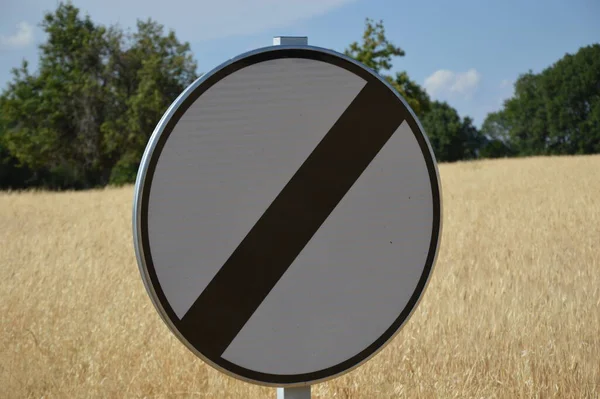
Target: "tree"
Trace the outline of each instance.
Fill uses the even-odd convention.
[[[26,188],[32,177],[31,171],[26,167],[20,164],[18,160],[3,146],[3,135],[2,124],[0,121],[0,189],[21,189]]]
[[[479,152],[479,158],[502,158],[509,157],[514,155],[514,153],[508,145],[500,140],[493,139],[491,140],[487,140],[486,139]]]
[[[539,155],[544,155],[548,154],[547,149],[548,137],[547,114],[540,87],[541,82],[539,76],[529,72],[520,76],[515,84],[515,96],[505,102],[505,107],[506,117],[511,125],[510,136],[511,145],[516,148],[519,154],[524,156]]]
[[[102,174],[105,163],[101,146],[100,127],[104,120],[104,105],[112,103],[111,92],[107,87],[107,76],[104,62],[110,55],[106,40],[106,29],[95,25],[88,16],[81,18],[79,10],[70,4],[60,4],[55,13],[47,13],[41,25],[48,36],[47,42],[41,45],[39,74],[30,74],[26,63],[18,70],[14,71],[14,79],[4,97],[2,112],[7,115],[8,127],[5,136],[6,145],[14,156],[38,174],[49,171],[53,178],[42,183],[55,188],[75,187],[79,188],[90,187],[103,182]]]
[[[543,155],[591,154],[600,152],[600,43],[580,48],[575,55],[568,54],[536,75],[531,70],[519,76],[515,84],[515,95],[506,101],[501,111],[488,115],[482,129],[485,135],[500,141],[495,143],[495,151],[524,156]]]
[[[37,81],[30,76],[28,70],[28,65],[25,60],[19,68],[13,68],[12,73],[16,81],[10,83],[7,92],[0,96],[0,188],[23,188],[26,184],[26,180],[31,181],[33,173],[28,173],[27,168],[23,168],[23,163],[13,154],[20,149],[15,147],[12,152],[10,148],[11,141],[8,138],[10,131],[19,128],[23,129],[24,122],[27,122],[27,114],[33,110],[32,103],[35,99],[36,95],[36,91],[34,87]]]
[[[190,53],[189,43],[180,43],[172,30],[165,36],[163,26],[151,20],[137,22],[137,32],[127,38],[129,48],[120,53],[113,65],[116,72],[114,82],[119,103],[124,111],[105,125],[107,153],[116,154],[118,160],[111,172],[110,182],[116,184],[133,182],[147,142],[156,125],[168,107],[183,90],[197,78],[196,70],[197,66]]]
[[[33,183],[52,188],[84,188],[104,185],[110,182],[120,183],[133,181],[145,145],[156,124],[169,105],[196,76],[196,65],[189,53],[189,45],[180,43],[172,31],[165,35],[162,26],[152,21],[138,22],[137,32],[127,35],[114,26],[108,28],[93,23],[89,16],[82,17],[78,9],[70,3],[60,3],[55,12],[46,14],[41,24],[49,39],[40,46],[40,67],[37,73],[31,74],[25,61],[19,69],[13,69],[13,80],[0,97],[0,109],[2,129],[1,144],[17,161],[32,171]]]
[[[345,54],[355,59],[379,74],[390,83],[390,85],[398,91],[407,102],[418,117],[422,117],[429,109],[430,99],[427,93],[415,82],[410,79],[405,71],[397,72],[394,77],[383,73],[389,70],[393,67],[391,61],[393,57],[401,57],[405,55],[404,51],[390,42],[385,35],[385,29],[382,21],[375,22],[371,19],[367,18],[365,24],[365,28],[362,39],[362,43],[354,42],[344,51]]]
[[[392,84],[406,100],[411,108],[420,119],[430,110],[431,104],[430,98],[426,91],[419,85],[415,82],[409,79],[407,73],[403,71],[403,72],[396,73],[395,79],[393,80]]]
[[[396,46],[389,42],[385,35],[385,29],[382,21],[375,22],[368,17],[365,22],[365,29],[363,35],[363,40],[361,44],[355,41],[345,50],[345,54],[355,59],[376,72],[386,71],[392,68],[391,59],[395,56],[404,56],[405,52],[401,48]]]
[[[481,131],[483,135],[490,139],[498,140],[507,143],[510,141],[510,132],[511,128],[509,119],[507,115],[506,111],[496,111],[498,112],[489,113],[483,123]]]
[[[482,126],[481,131],[483,141],[479,155],[481,158],[494,158],[507,157],[515,154],[515,150],[511,147],[510,134],[510,126],[505,111],[500,111],[488,114]]]
[[[81,18],[78,10],[70,4],[61,4],[55,12],[46,14],[41,25],[48,36],[48,41],[40,46],[41,53],[39,75],[30,75],[25,64],[20,73],[15,74],[14,87],[19,87],[24,95],[15,97],[8,93],[9,100],[3,110],[12,116],[12,121],[20,121],[7,132],[10,150],[18,159],[35,170],[49,169],[57,179],[51,185],[81,187],[89,187],[102,182],[102,169],[104,162],[99,131],[103,118],[103,105],[111,102],[110,93],[106,86],[107,80],[103,61],[109,56],[105,28],[95,25],[89,17]]]
[[[465,159],[472,159],[478,157],[480,148],[484,142],[483,136],[472,123],[472,119],[468,117],[461,119],[457,111],[446,102],[435,101],[431,103],[431,109],[422,120],[422,124],[432,146],[437,160],[441,162],[452,162]]]
[[[575,55],[567,54],[552,66],[543,71],[540,77],[541,81],[541,92],[546,112],[548,143],[548,152],[552,154],[588,154],[600,152],[600,128],[597,123],[600,117],[600,43],[591,46],[583,47]]]

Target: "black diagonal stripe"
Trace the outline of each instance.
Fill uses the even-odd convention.
[[[390,90],[378,81],[366,85],[299,169],[233,253],[182,319],[180,328],[187,340],[209,358],[220,357],[285,272],[322,224],[406,117],[399,109],[398,100]]]

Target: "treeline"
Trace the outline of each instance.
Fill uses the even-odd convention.
[[[48,39],[40,48],[39,71],[34,74],[30,73],[26,60],[19,69],[13,69],[13,79],[0,97],[0,186],[16,188],[39,186],[52,189],[87,188],[134,181],[139,163],[148,139],[161,116],[180,92],[197,78],[197,65],[190,52],[189,44],[180,42],[173,32],[165,32],[162,26],[153,21],[139,21],[135,32],[125,32],[116,26],[106,27],[94,23],[88,16],[82,17],[78,9],[69,3],[61,3],[55,12],[46,14],[41,25]]]
[[[0,95],[0,188],[42,187],[51,189],[88,188],[133,182],[146,144],[155,126],[172,101],[199,75],[188,43],[181,43],[172,31],[165,32],[163,26],[152,20],[138,21],[135,31],[126,32],[116,26],[107,27],[96,24],[70,3],[61,3],[54,12],[45,15],[41,25],[48,37],[40,47],[39,70],[31,74],[26,61],[13,71],[13,79]],[[600,153],[600,44],[581,48],[576,54],[566,56],[539,74],[527,73],[519,77],[515,85],[515,94],[500,111],[488,115],[480,130],[475,127],[470,117],[461,118],[456,110],[444,102],[432,101],[424,89],[402,72],[388,75],[394,57],[404,57],[404,51],[387,40],[382,22],[367,20],[361,42],[350,43],[345,53],[378,72],[404,97],[422,122],[438,160],[444,162],[491,157]]]
[[[456,110],[445,102],[431,101],[426,92],[417,84],[409,79],[405,71],[392,76],[386,75],[384,71],[391,70],[391,57],[405,55],[403,50],[393,45],[386,39],[383,25],[367,20],[367,26],[364,33],[362,43],[353,42],[345,53],[362,62],[382,75],[404,96],[421,121],[433,148],[438,161],[445,162],[483,158],[544,155],[568,155],[600,153],[600,43],[583,47],[574,55],[568,54],[538,74],[530,71],[520,76],[515,83],[513,97],[505,101],[501,110],[488,114],[480,130],[475,127],[470,117],[461,118]]]
[[[482,126],[482,134],[491,139],[493,144],[489,149],[494,154],[514,156],[591,154],[600,152],[600,44],[580,48],[575,55],[568,54],[554,64],[538,74],[529,72],[520,76],[514,86],[515,93],[513,97],[504,102],[504,106],[500,111],[488,114]]]

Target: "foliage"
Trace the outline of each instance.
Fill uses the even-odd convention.
[[[482,146],[479,151],[479,158],[501,158],[508,157],[514,155],[514,153],[510,147],[504,142],[496,139],[490,140],[485,140]]]
[[[163,26],[152,20],[138,21],[135,31],[124,31],[116,26],[103,26],[95,23],[71,3],[60,3],[54,12],[46,13],[40,25],[48,38],[39,48],[39,69],[32,73],[26,60],[12,71],[12,79],[0,96],[0,189],[39,186],[56,189],[97,187],[109,184],[119,185],[133,182],[146,144],[159,119],[180,92],[197,78],[196,62],[192,57],[189,44],[180,42],[173,31],[165,32]],[[514,96],[505,102],[503,108],[488,115],[479,131],[469,117],[462,118],[448,103],[431,100],[426,91],[403,71],[390,74],[393,58],[406,56],[404,50],[388,40],[383,22],[367,19],[361,41],[351,43],[344,53],[377,72],[402,95],[424,126],[438,160],[444,162],[487,157],[543,155],[587,154],[600,152],[600,43],[584,47],[575,54],[568,54],[538,74],[529,71],[519,77],[514,86]]]
[[[531,71],[521,75],[515,83],[515,95],[506,101],[502,110],[488,115],[482,127],[483,134],[501,140],[512,153],[523,156],[540,155],[590,154],[600,152],[600,44],[583,47],[575,54],[568,54],[551,66],[536,75]]]
[[[446,162],[451,162],[466,159],[472,159],[478,157],[478,150],[482,145],[484,140],[478,129],[474,126],[471,118],[467,117],[461,119],[457,111],[446,102],[433,101],[429,111],[422,120],[423,126],[433,148],[437,161]]]
[[[389,82],[403,97],[408,103],[418,117],[422,116],[428,111],[430,103],[430,98],[424,89],[415,82],[410,79],[405,71],[398,72],[393,76],[384,74],[384,71],[389,71],[392,67],[391,61],[393,57],[401,57],[406,54],[401,48],[394,45],[386,38],[384,25],[382,20],[376,22],[368,18],[365,20],[365,28],[362,39],[362,43],[354,42],[344,51],[345,54],[355,59],[379,74]]]
[[[367,18],[365,22],[365,29],[363,35],[363,40],[361,44],[354,42],[345,50],[345,54],[357,60],[378,73],[383,70],[388,70],[392,68],[391,59],[395,56],[404,56],[405,52],[401,48],[396,46],[389,42],[385,35],[385,29],[382,21],[375,22],[371,19]]]
[[[500,158],[515,155],[515,151],[512,147],[509,134],[510,128],[509,122],[506,117],[506,113],[499,111],[500,112],[489,113],[482,126],[481,131],[484,142],[480,151],[479,156],[482,158]]]
[[[106,27],[93,23],[89,16],[81,16],[79,10],[70,3],[60,3],[55,12],[46,14],[41,26],[47,35],[47,41],[40,46],[39,72],[30,74],[27,62],[13,72],[13,80],[0,98],[0,108],[2,116],[2,144],[18,162],[31,170],[34,178],[30,185],[41,185],[51,188],[85,188],[108,184],[113,180],[117,183],[131,182],[146,143],[156,124],[168,106],[186,86],[196,78],[196,64],[189,52],[189,45],[180,43],[172,31],[165,35],[162,25],[152,21],[138,21],[136,33],[126,33],[115,27]]]

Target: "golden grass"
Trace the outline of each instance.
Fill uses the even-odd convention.
[[[600,156],[500,160],[440,165],[444,199],[444,232],[439,259],[430,284],[416,313],[390,345],[364,366],[340,378],[313,387],[313,398],[599,398],[600,386]],[[63,193],[0,193],[0,398],[138,398],[180,398],[189,397],[234,398],[275,398],[275,389],[254,386],[220,374],[195,357],[174,337],[160,319],[144,289],[135,260],[131,236],[131,212],[133,189],[127,188]]]

